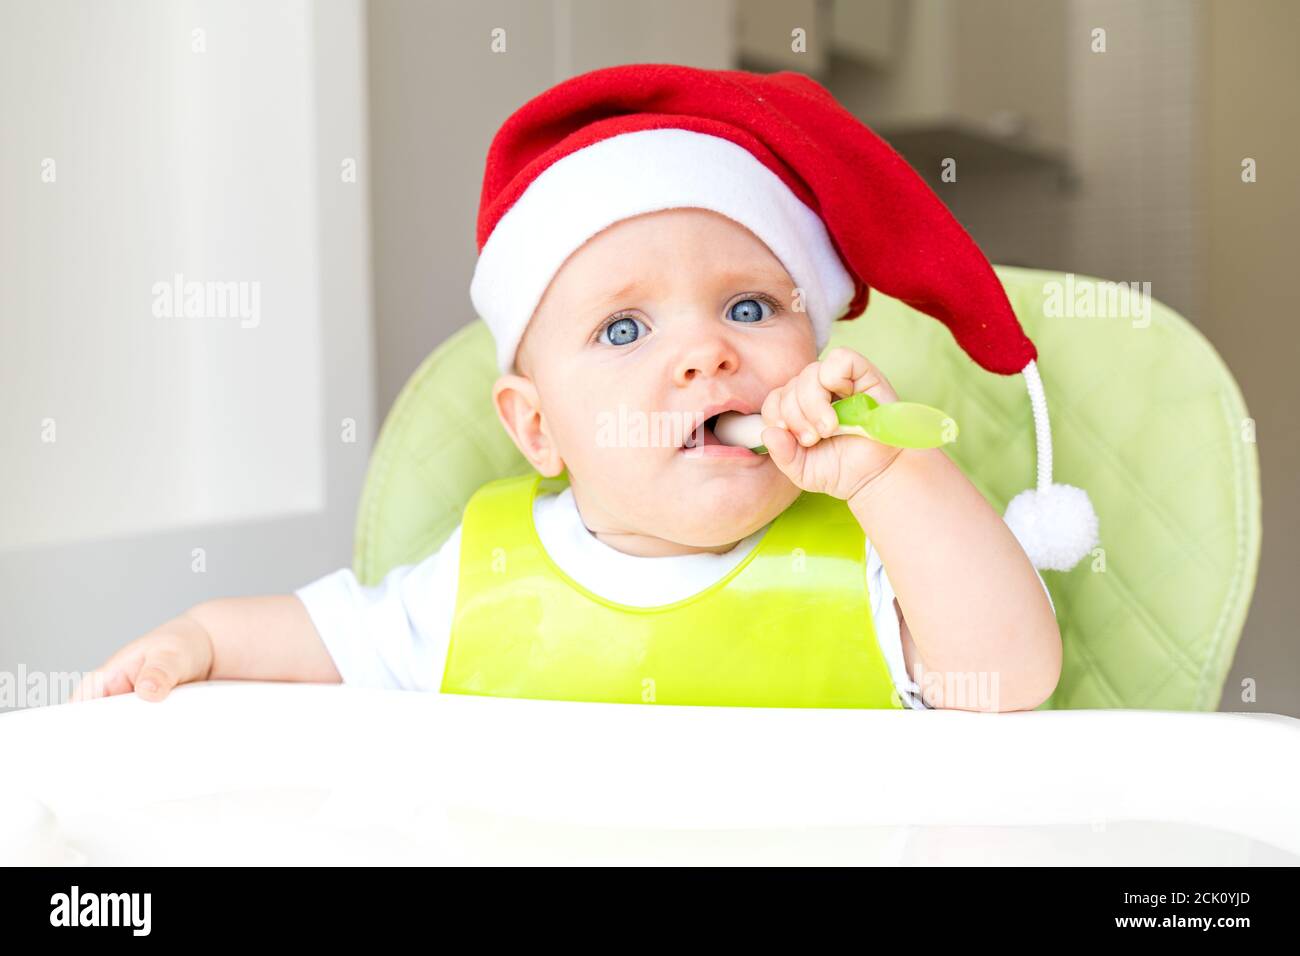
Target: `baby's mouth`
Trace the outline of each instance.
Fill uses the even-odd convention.
[[[721,413],[718,413],[704,420],[686,439],[682,447],[686,449],[708,445],[718,445],[722,444],[714,433],[713,426]]]
[[[686,442],[681,446],[690,449],[704,445],[722,445],[714,431],[714,424],[718,419],[718,415],[710,415],[691,433],[686,436]]]
[[[720,402],[707,405],[694,411],[688,421],[698,423],[683,441],[678,454],[686,458],[714,461],[740,461],[748,459],[752,465],[761,463],[764,457],[747,448],[725,443],[716,434],[716,424],[721,416],[729,412],[744,414],[754,414],[757,406],[738,396],[731,396]]]

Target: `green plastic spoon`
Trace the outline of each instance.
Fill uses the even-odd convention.
[[[957,423],[946,412],[923,404],[908,402],[896,402],[881,404],[864,392],[831,402],[840,424],[831,437],[846,434],[860,435],[894,447],[923,449],[937,447],[955,440],[958,433]],[[764,426],[761,415],[727,412],[718,416],[713,430],[720,443],[745,447],[759,454],[767,454],[760,437]]]

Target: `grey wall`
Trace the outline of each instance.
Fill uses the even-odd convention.
[[[270,8],[249,0],[179,8],[166,3],[129,5],[109,12],[92,0],[60,2],[68,27],[48,29],[50,7],[6,0],[0,6],[4,45],[33,50],[47,69],[0,88],[6,126],[0,140],[5,175],[0,178],[0,216],[37,215],[28,190],[75,188],[79,166],[99,164],[128,177],[147,143],[168,135],[182,112],[185,122],[204,123],[203,100],[164,87],[159,93],[176,111],[130,100],[114,105],[114,135],[74,138],[62,155],[58,185],[40,185],[39,160],[50,148],[49,129],[40,123],[9,124],[19,108],[75,130],[84,101],[76,93],[93,87],[100,72],[148,55],[165,75],[169,56],[191,65],[190,26],[208,27],[205,88],[235,110],[246,94],[239,77],[280,78],[295,91],[295,130],[302,123],[301,168],[283,170],[285,184],[308,190],[301,232],[310,248],[293,250],[313,261],[308,294],[282,305],[310,330],[284,361],[307,363],[321,394],[313,397],[311,415],[290,423],[294,431],[319,437],[323,455],[325,506],[243,520],[0,550],[0,673],[88,671],[121,646],[200,601],[221,596],[285,592],[350,561],[354,516],[375,428],[367,192],[363,184],[343,181],[340,164],[348,157],[367,167],[363,4],[358,0]],[[36,287],[86,280],[66,267],[68,255],[151,241],[147,222],[114,213],[112,183],[85,190],[83,214],[55,235],[41,273],[4,277]],[[283,209],[260,191],[266,184],[210,175],[214,159],[169,171],[190,189],[211,189],[215,202],[237,204],[252,191],[264,219]],[[174,246],[211,268],[203,277],[230,278],[221,272],[223,245],[212,237],[211,222],[180,205],[160,212],[188,236]],[[248,468],[199,427],[205,416],[187,414],[189,395],[177,396],[169,426],[153,435],[158,443],[202,442],[207,455],[224,455],[223,468]],[[32,373],[63,378],[69,390],[89,387],[66,370],[71,363],[96,360],[92,335],[70,335],[52,355],[53,366]],[[203,497],[218,475],[192,481],[141,467],[131,478],[134,487]],[[66,315],[6,310],[0,317],[0,346],[13,348],[31,328],[63,322]],[[40,454],[29,422],[12,423],[6,409],[1,439],[9,454]],[[73,317],[106,336],[138,316],[104,307]],[[88,47],[68,52],[90,7],[113,18],[114,30],[97,33]],[[63,476],[72,496],[81,488],[102,492],[103,476],[89,469]],[[262,141],[226,137],[223,147],[256,165]],[[135,375],[108,369],[107,387],[119,398],[140,387]],[[253,387],[248,368],[234,361],[219,370],[236,386]],[[146,337],[142,343],[159,363],[185,359]],[[119,282],[111,275],[93,293],[110,303],[120,299]],[[77,421],[60,422],[59,443],[79,441]],[[356,422],[355,442],[343,441],[343,419]],[[281,236],[273,223],[264,220],[258,239]],[[204,571],[196,574],[192,553],[198,547],[205,551]],[[257,331],[246,329],[248,348],[259,349]],[[299,370],[287,365],[280,377],[291,384]],[[256,414],[241,427],[260,428]],[[107,453],[130,460],[120,447]],[[5,228],[25,229],[11,218]],[[135,427],[129,416],[116,426]],[[41,58],[41,44],[55,45]]]
[[[486,2],[384,0],[370,3],[369,27],[371,118],[374,170],[372,181],[379,407],[386,410],[425,354],[474,317],[468,293],[476,257],[475,228],[485,157],[493,134],[511,112],[555,82],[590,69],[627,62],[660,60],[710,68],[731,66],[734,43],[731,0],[671,0],[650,4],[605,3],[600,0],[490,0]],[[492,52],[492,30],[505,30],[506,52]]]

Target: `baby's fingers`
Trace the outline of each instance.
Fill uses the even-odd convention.
[[[107,665],[85,674],[68,697],[69,702],[85,701],[130,692],[132,688],[131,682],[120,667]]]
[[[121,649],[93,671],[85,675],[69,696],[69,702],[74,702],[101,698],[131,692],[133,684],[130,675],[138,669],[143,658],[142,651],[137,642]]]
[[[785,429],[785,424],[781,412],[781,402],[787,389],[777,387],[768,393],[760,409],[760,413],[765,424],[770,427]]]
[[[838,396],[845,397],[865,392],[879,402],[886,403],[898,401],[897,395],[879,368],[864,356],[854,350],[843,347],[838,347],[829,351],[819,367],[819,384]]]
[[[801,445],[808,446],[815,444],[818,439],[815,426],[808,420],[799,402],[797,389],[793,387],[787,387],[783,393],[780,405],[780,417],[785,424],[785,428],[794,436]]]
[[[839,424],[837,415],[831,405],[832,397],[820,380],[821,370],[817,367],[811,367],[799,376],[795,384],[796,399],[804,417],[820,438],[830,437],[837,429]]]
[[[133,681],[136,694],[145,700],[160,701],[166,697],[175,686],[185,678],[185,663],[177,652],[169,648],[159,647],[146,651],[143,662]]]
[[[807,423],[802,421],[802,414],[794,397],[793,382],[771,391],[762,405],[761,412],[765,424],[769,427],[781,430],[792,446],[798,447],[798,435],[802,432],[807,432]],[[765,442],[766,447],[771,451],[772,444]],[[784,447],[784,442],[780,442],[780,447]]]

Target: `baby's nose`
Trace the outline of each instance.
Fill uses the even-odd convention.
[[[710,376],[725,372],[734,372],[738,370],[740,362],[739,354],[724,333],[706,333],[696,337],[682,348],[677,363],[675,378],[680,384],[701,376]]]

